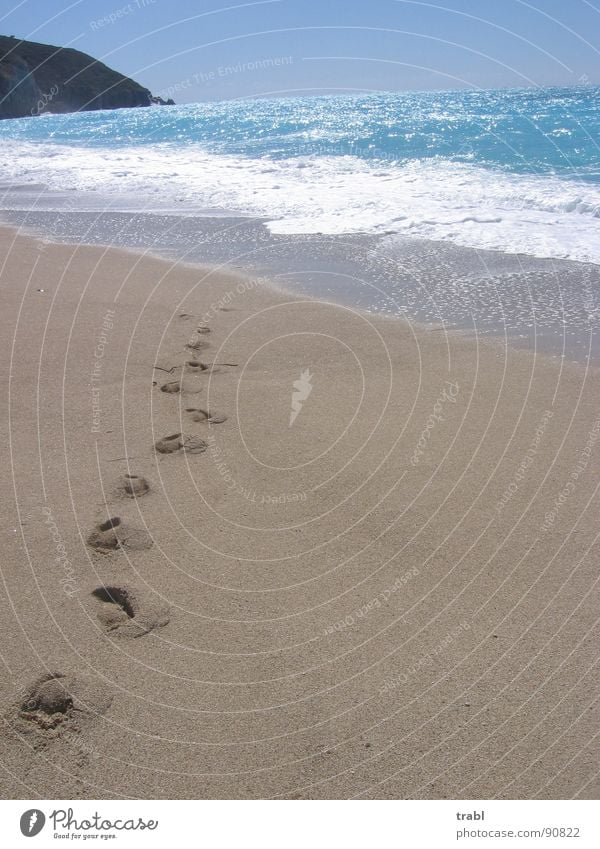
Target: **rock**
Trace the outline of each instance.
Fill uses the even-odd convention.
[[[70,48],[61,48],[22,40],[12,37],[0,36],[0,118],[18,118],[43,114],[148,106],[155,101],[150,91],[131,79],[115,71],[88,55]]]
[[[168,106],[175,105],[175,102],[170,98],[166,100],[159,96],[151,96],[151,103],[157,105],[164,106]]]

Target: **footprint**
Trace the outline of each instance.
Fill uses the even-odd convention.
[[[218,373],[218,369],[215,369],[212,364],[207,363],[196,360],[190,360],[185,365],[185,370],[187,374],[200,376],[201,374],[207,376],[214,373]]]
[[[123,523],[119,517],[113,517],[102,523],[97,525],[95,529],[88,537],[88,545],[98,551],[105,552],[121,549],[142,550],[150,548],[153,544],[152,536],[145,530],[135,528]]]
[[[192,382],[182,379],[174,381],[170,381],[160,386],[161,391],[166,393],[173,394],[181,393],[182,394],[199,394],[202,390],[202,386]]]
[[[201,335],[207,334],[211,332],[211,330],[209,326],[205,325],[200,325],[196,328],[196,332]]]
[[[197,374],[201,373],[212,374],[224,373],[223,372],[221,367],[233,368],[237,367],[238,363],[211,363],[201,362],[197,360],[190,360],[185,365],[185,369],[188,374]]]
[[[217,424],[225,422],[227,420],[227,416],[219,414],[212,413],[207,410],[195,408],[186,408],[185,412],[189,413],[193,422],[206,422],[210,424]]]
[[[22,705],[22,711],[29,718],[35,719],[45,724],[49,722],[57,725],[69,712],[73,706],[73,698],[66,685],[66,679],[61,674],[53,674],[50,678],[36,685],[34,689],[27,695],[27,699]]]
[[[188,435],[183,437],[183,450],[188,453],[195,454],[203,453],[208,449],[208,444],[204,440],[197,436],[193,435]]]
[[[131,498],[137,498],[141,497],[149,492],[150,486],[147,480],[143,477],[137,475],[125,474],[120,478],[118,490],[121,495]]]
[[[169,621],[169,613],[166,605],[158,604],[144,598],[130,586],[116,586],[112,585],[99,587],[92,592],[93,596],[102,603],[97,614],[99,620],[109,632],[113,631],[120,636],[135,638],[142,636],[157,628],[165,626]]]
[[[185,347],[191,350],[202,350],[210,347],[208,342],[201,338],[202,333],[197,339],[191,338],[188,342]]]
[[[155,444],[155,450],[159,453],[168,454],[178,452],[182,447],[182,433],[176,433],[158,440]]]
[[[209,366],[199,361],[195,360],[188,360],[185,365],[186,370],[194,374],[198,374],[202,372],[210,370]]]
[[[76,731],[82,720],[90,719],[106,712],[112,701],[112,696],[104,688],[91,678],[83,675],[69,676],[59,672],[54,672],[41,675],[23,689],[24,695],[12,708],[12,724],[16,724],[21,731],[51,732],[71,725]]]
[[[204,440],[197,436],[178,433],[159,440],[155,443],[155,450],[159,453],[169,454],[182,450],[189,453],[196,454],[202,453],[207,450],[208,445]]]

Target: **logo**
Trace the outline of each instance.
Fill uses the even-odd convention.
[[[39,834],[42,830],[45,824],[45,815],[40,809],[30,809],[23,813],[20,820],[20,827],[23,835],[29,837],[33,837]]]
[[[311,381],[313,377],[308,369],[301,372],[300,378],[293,383],[294,391],[292,392],[290,420],[289,425],[291,427],[302,409],[303,402],[307,400],[313,388]]]

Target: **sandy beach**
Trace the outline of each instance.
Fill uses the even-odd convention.
[[[0,231],[2,450],[1,714],[0,759],[2,798],[269,798],[320,799],[377,798],[597,798],[599,793],[597,728],[599,371],[506,345],[286,294],[263,279],[178,264],[114,249],[48,244],[6,228]]]

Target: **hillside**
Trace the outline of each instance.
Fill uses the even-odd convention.
[[[165,103],[159,98],[154,98],[149,90],[84,53],[70,48],[63,48],[21,40],[12,37],[0,36],[0,118],[15,118],[38,115],[46,112],[56,113],[144,106],[154,103]]]

